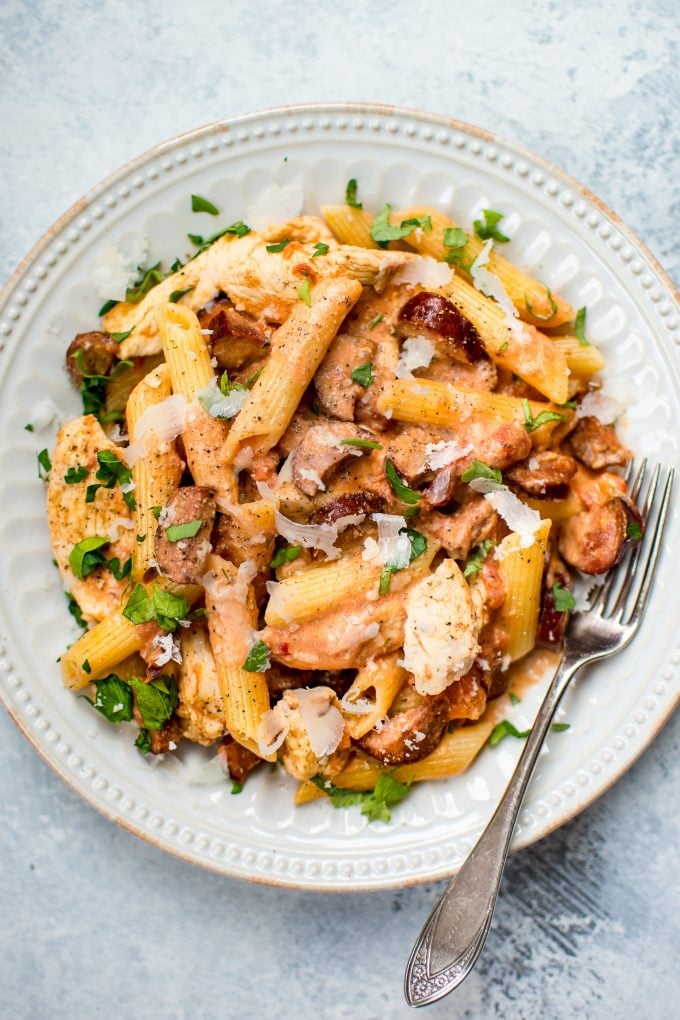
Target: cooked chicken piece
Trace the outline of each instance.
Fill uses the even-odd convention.
[[[442,696],[446,701],[447,714],[446,718],[452,720],[475,720],[480,718],[486,708],[487,698],[487,691],[483,681],[483,670],[478,664],[474,664],[468,673],[448,686]]]
[[[388,714],[388,718],[355,742],[360,749],[383,764],[393,766],[419,761],[433,751],[439,744],[446,728],[449,716],[449,706],[445,695],[430,697],[419,694],[410,685],[406,685],[397,696]]]
[[[243,784],[250,773],[262,763],[262,759],[252,751],[233,740],[228,734],[222,739],[218,753],[224,764],[230,777],[234,782]]]
[[[197,621],[189,629],[181,628],[180,645],[182,661],[179,674],[179,704],[176,711],[181,723],[184,736],[191,741],[208,746],[221,737],[226,731],[225,719],[216,667],[207,629],[204,623]]]
[[[404,633],[406,588],[355,607],[349,604],[315,619],[284,627],[265,627],[260,636],[271,650],[273,657],[286,665],[299,669],[319,669],[338,670],[361,667],[370,658],[393,651],[403,644]]]
[[[412,253],[375,251],[349,246],[332,247],[322,258],[313,259],[313,244],[297,245],[294,251],[267,252],[267,238],[252,230],[242,237],[226,234],[176,272],[157,285],[137,304],[119,302],[104,318],[106,330],[113,332],[133,330],[132,334],[120,346],[120,356],[124,358],[155,353],[161,348],[155,313],[173,291],[191,289],[182,299],[183,305],[197,312],[221,293],[226,294],[238,311],[243,311],[258,319],[276,323],[283,323],[299,299],[298,291],[302,281],[346,277],[380,289],[394,270],[415,257]]]
[[[108,333],[95,331],[77,334],[69,345],[66,355],[66,368],[69,375],[76,386],[80,386],[83,380],[84,375],[107,375],[116,359],[120,356],[119,345]]]
[[[267,340],[267,331],[262,323],[257,321],[251,317],[238,312],[226,301],[219,301],[208,311],[204,310],[198,315],[202,329],[212,331],[207,338],[218,363],[223,369],[238,369],[261,357]]]
[[[563,499],[569,494],[569,483],[577,471],[576,461],[571,457],[547,450],[534,453],[526,462],[515,465],[507,472],[506,480],[530,496],[536,498]]]
[[[216,511],[215,503],[210,489],[198,486],[185,486],[176,490],[162,513],[155,539],[155,550],[160,572],[179,584],[200,584],[205,571],[207,558],[212,550],[210,538]],[[200,525],[193,535],[175,538],[172,529],[182,525],[197,526],[200,520]]]
[[[301,403],[297,409],[286,430],[277,444],[276,450],[285,457],[289,456],[301,442],[308,429],[324,420],[310,408]]]
[[[601,574],[617,563],[621,556],[628,536],[628,526],[632,523],[640,524],[640,515],[626,498],[616,498],[611,500],[602,507],[573,516],[563,523],[559,539],[559,551],[566,561],[572,566],[587,574]]]
[[[304,244],[313,244],[318,241],[327,242],[333,247],[337,243],[334,235],[323,218],[312,215],[301,215],[291,220],[269,226],[263,233],[268,243],[277,242],[287,239]]]
[[[329,688],[320,686],[311,690],[305,689],[287,690],[275,708],[264,714],[258,732],[258,739],[263,750],[279,745],[282,736],[283,762],[287,771],[301,781],[307,781],[316,775],[333,776],[342,770],[349,754],[350,744],[337,695]]]
[[[345,421],[354,421],[355,404],[366,388],[352,380],[352,372],[361,366],[374,362],[376,346],[371,340],[340,332],[334,339],[314,377],[314,385],[319,406],[324,413],[331,417]]]
[[[407,616],[404,631],[404,668],[413,675],[416,689],[421,694],[438,694],[469,671],[479,651],[477,636],[480,628],[476,619],[470,590],[459,568],[452,558],[441,562],[434,573],[417,582],[409,591],[406,601]]]
[[[426,535],[440,542],[452,559],[463,561],[467,559],[472,547],[480,544],[486,539],[495,537],[498,520],[498,514],[482,496],[474,496],[457,511],[449,516],[435,511],[421,513],[418,519],[418,529]]]
[[[428,367],[416,370],[415,376],[453,384],[459,387],[490,392],[494,390],[497,382],[497,369],[492,361],[479,361],[473,364],[466,364],[459,362],[452,362],[444,357],[435,356]]]
[[[325,483],[332,469],[348,459],[364,452],[361,448],[343,444],[343,440],[371,440],[371,433],[353,424],[342,422],[327,421],[309,428],[293,455],[292,465],[294,482],[303,494],[312,497],[318,492],[326,489]]]
[[[131,511],[125,502],[120,485],[116,483],[112,488],[98,487],[92,502],[85,502],[87,486],[96,483],[95,475],[99,468],[97,453],[103,451],[113,453],[122,463],[122,450],[108,439],[94,416],[88,415],[69,422],[59,431],[53,455],[47,494],[47,515],[53,552],[66,587],[79,604],[87,621],[99,621],[119,610],[122,595],[128,582],[126,578],[118,581],[107,567],[97,567],[83,579],[75,579],[69,563],[69,557],[75,545],[86,538],[96,536],[111,539],[110,544],[103,549],[107,559],[117,557],[121,566],[132,554],[134,543],[134,528]],[[88,473],[82,480],[69,484],[64,480],[68,469],[85,468]]]
[[[631,457],[630,451],[624,447],[619,440],[614,429],[611,425],[603,425],[596,417],[584,417],[579,419],[575,427],[569,436],[568,443],[575,457],[588,467],[597,470],[602,468],[616,465],[625,466]]]

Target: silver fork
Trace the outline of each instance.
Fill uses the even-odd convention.
[[[638,470],[630,492],[641,510],[645,526],[642,541],[635,542],[618,565],[611,569],[591,595],[589,610],[572,614],[567,630],[562,658],[543,701],[507,789],[479,841],[441,897],[417,939],[405,972],[405,995],[409,1005],[417,1007],[436,1002],[457,987],[472,970],[485,944],[513,831],[537,758],[561,697],[573,677],[584,666],[622,650],[632,639],[639,627],[652,584],[670,501],[674,472],[671,468],[663,481],[661,501],[655,501],[661,470],[657,464],[646,484],[646,459]]]

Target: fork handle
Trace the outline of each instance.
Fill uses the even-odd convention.
[[[484,946],[491,922],[504,867],[516,821],[543,742],[563,692],[580,665],[563,657],[545,696],[509,784],[489,823],[460,870],[445,890],[421,932],[412,951],[405,973],[405,996],[410,1006],[427,1005],[443,997],[459,985],[472,969]]]

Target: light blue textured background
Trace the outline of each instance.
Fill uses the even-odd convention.
[[[415,106],[459,117],[522,142],[565,168],[595,191],[633,227],[672,273],[679,269],[678,227],[679,83],[677,3],[573,0],[495,2],[327,2],[300,4],[274,0],[28,2],[5,0],[0,10],[1,213],[0,276],[5,277],[53,220],[98,179],[157,141],[214,119],[278,104],[322,100],[371,100]],[[368,1020],[411,1016],[401,997],[401,972],[413,938],[438,894],[438,885],[360,897],[301,894],[242,884],[194,869],[149,847],[96,815],[52,774],[3,715],[0,719],[0,1016],[22,1018],[216,1018]],[[492,934],[480,966],[456,996],[429,1010],[434,1017],[664,1020],[676,1016],[680,999],[677,788],[680,721],[676,718],[623,780],[580,818],[510,862]]]

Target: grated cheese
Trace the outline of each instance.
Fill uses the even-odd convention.
[[[413,378],[413,371],[420,368],[428,368],[435,354],[435,348],[431,341],[424,337],[413,337],[405,340],[401,350],[395,374],[397,378]]]
[[[489,239],[470,267],[470,273],[475,288],[486,296],[495,299],[503,311],[507,322],[514,335],[524,336],[524,328],[518,318],[518,312],[511,300],[500,278],[485,268],[488,261],[490,252],[493,247],[493,241]]]
[[[301,215],[303,209],[305,180],[304,174],[300,173],[289,182],[283,185],[273,182],[266,187],[246,209],[246,223],[254,230],[263,230],[272,225],[289,221]]]
[[[142,235],[137,235],[129,240],[124,251],[110,242],[95,261],[91,271],[91,280],[100,298],[120,301],[125,300],[127,290],[139,276],[139,267],[146,264],[149,250],[149,239]]]
[[[462,447],[454,441],[447,441],[443,440],[436,443],[428,443],[425,448],[425,467],[435,471],[445,467],[467,455],[473,451],[473,446],[469,444]]]
[[[392,282],[397,285],[408,285],[413,286],[420,285],[427,288],[436,288],[441,287],[448,283],[453,275],[451,267],[430,257],[416,256],[403,264],[394,274]]]

